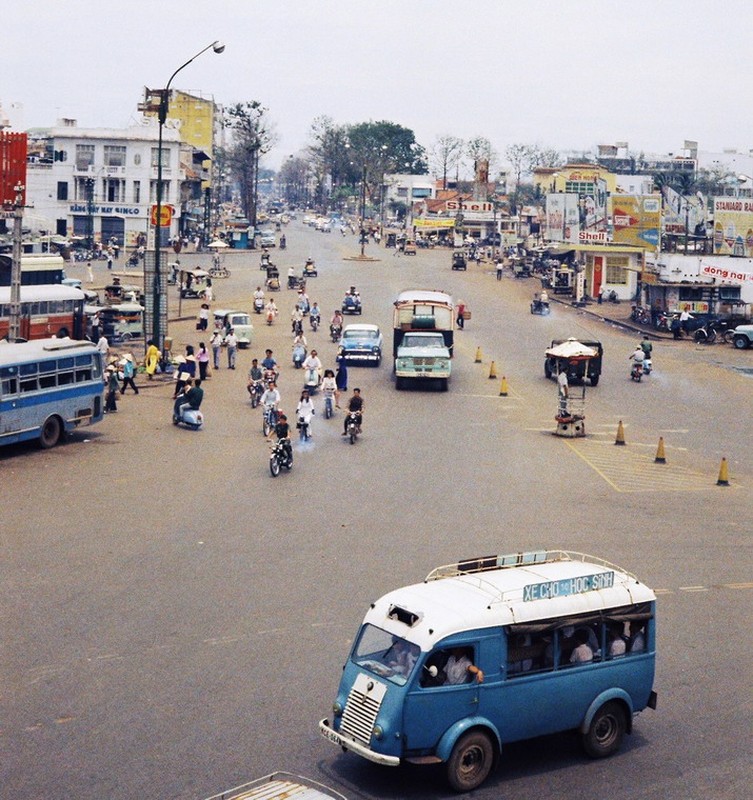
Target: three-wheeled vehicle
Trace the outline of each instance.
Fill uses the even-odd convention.
[[[360,315],[362,312],[362,308],[360,295],[356,293],[347,293],[343,300],[341,309],[343,314],[356,314]]]
[[[411,255],[415,256],[417,251],[416,244],[415,240],[411,239],[406,239],[403,246],[403,251],[404,255]]]
[[[289,274],[287,280],[287,289],[301,290],[305,289],[305,278],[294,274]]]
[[[304,266],[303,271],[303,278],[318,277],[318,271],[315,264],[314,259],[308,258]]]
[[[465,256],[462,251],[454,251],[452,258],[452,270],[467,270],[467,264]]]
[[[206,800],[289,800],[293,798],[297,800],[347,800],[345,796],[311,779],[285,772],[277,772],[259,779],[246,783],[212,796]]]
[[[271,265],[266,268],[267,274],[267,278],[265,282],[265,288],[269,291],[280,291],[279,271],[277,267],[273,265]]]
[[[599,381],[602,368],[603,347],[601,342],[593,340],[583,340],[572,337],[568,339],[553,339],[548,351],[566,342],[577,342],[596,351],[597,355],[587,360],[577,359],[559,358],[546,354],[544,365],[544,373],[547,378],[556,378],[559,373],[566,371],[569,383],[583,383],[587,377],[591,386],[596,386]]]
[[[205,291],[207,287],[207,280],[210,276],[208,271],[201,269],[194,269],[192,270],[184,270],[181,272],[182,282],[180,290],[180,296],[184,299],[203,299],[205,295]]]

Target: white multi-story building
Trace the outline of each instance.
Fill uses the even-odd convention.
[[[148,234],[151,206],[156,203],[159,150],[157,121],[145,117],[143,123],[126,129],[86,129],[77,127],[75,120],[62,120],[55,128],[29,131],[29,162],[27,168],[27,204],[37,226],[64,238],[83,237],[105,242],[115,239],[121,246],[133,247],[139,236]],[[171,223],[160,228],[164,244],[178,230],[181,201],[181,185],[186,177],[181,161],[181,146],[178,132],[168,121],[163,130],[162,159],[162,204],[174,209]]]

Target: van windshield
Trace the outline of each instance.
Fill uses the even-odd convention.
[[[352,654],[352,660],[359,666],[382,677],[386,678],[399,685],[404,685],[410,678],[420,654],[420,647],[398,636],[389,633],[373,625],[367,623],[362,628]]]

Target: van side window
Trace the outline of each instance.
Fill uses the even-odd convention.
[[[474,680],[475,665],[474,648],[465,646],[439,650],[430,655],[424,667],[420,683],[422,687],[449,686],[470,683]]]

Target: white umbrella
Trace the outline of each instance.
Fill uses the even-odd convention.
[[[569,338],[568,340],[546,351],[546,355],[553,358],[574,359],[589,359],[597,356],[596,350],[581,343],[573,338]]]
[[[229,247],[227,243],[223,241],[218,239],[208,244],[208,248],[224,248]]]

